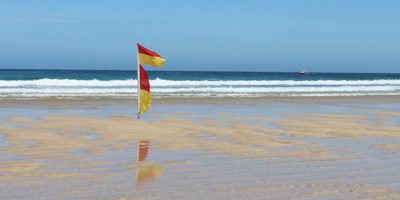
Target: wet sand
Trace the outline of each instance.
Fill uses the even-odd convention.
[[[11,103],[2,102],[0,106],[2,113],[0,117],[0,199],[193,199],[400,199],[399,157],[400,153],[400,108],[398,100],[373,98],[361,101],[356,98],[334,99],[324,98],[320,99],[262,100],[237,100],[223,104],[221,98],[216,104],[210,100],[198,103],[183,103],[157,102],[139,122],[134,115],[136,106],[129,100],[108,100],[92,102],[83,101],[52,101],[52,103],[36,101],[23,101]]]

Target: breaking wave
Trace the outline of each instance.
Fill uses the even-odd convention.
[[[372,95],[400,95],[400,80],[387,80],[383,79],[379,80],[281,80],[218,80],[214,81],[208,80],[166,80],[158,78],[150,80],[152,95],[157,98],[167,97],[171,96],[178,97],[213,97],[236,96],[240,97],[259,96],[349,96]],[[135,97],[137,93],[136,87],[137,81],[133,79],[121,80],[102,80],[48,79],[40,79],[36,80],[0,80],[0,97],[5,98],[10,97],[14,98],[23,97],[80,97],[84,96],[91,97]]]

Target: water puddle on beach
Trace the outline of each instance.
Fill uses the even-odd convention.
[[[364,112],[364,108],[345,112],[332,105],[318,105],[319,111],[308,112],[302,104],[296,112],[288,113],[287,105],[274,105],[274,114],[266,114],[268,107],[256,104],[249,114],[247,106],[199,105],[192,105],[190,112],[173,112],[179,105],[160,107],[161,112],[139,121],[123,107],[119,108],[112,107],[110,112],[101,112],[97,109],[89,112],[94,116],[86,116],[75,114],[70,110],[52,110],[53,115],[47,115],[41,110],[39,116],[27,116],[23,117],[3,116],[5,123],[0,125],[0,199],[88,199],[111,200],[150,199],[362,199],[400,199],[400,178],[399,169],[400,141],[399,128],[395,117],[399,112],[386,113]],[[291,104],[290,109],[295,108],[297,104]]]

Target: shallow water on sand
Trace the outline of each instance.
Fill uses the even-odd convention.
[[[273,104],[233,104],[229,105],[215,104],[162,104],[153,106],[151,112],[141,118],[144,124],[137,124],[134,120],[136,107],[131,105],[74,105],[1,107],[0,144],[0,199],[208,199],[400,199],[400,176],[398,172],[400,164],[400,135],[392,130],[399,130],[398,103],[339,104],[335,103],[277,103]],[[81,122],[78,128],[53,125],[60,120]],[[375,126],[386,135],[381,137],[376,130],[376,137],[362,134]],[[40,119],[49,115],[69,115],[88,116],[90,119],[69,117]],[[147,131],[136,137],[131,130],[142,125]],[[333,131],[315,133],[312,127],[316,124]],[[192,127],[181,126],[179,119],[193,120]],[[19,119],[9,119],[15,116],[32,119],[40,123]],[[51,133],[36,138],[24,134],[40,134]],[[51,146],[61,140],[60,145],[69,144],[64,147]],[[313,118],[321,122],[308,125]],[[92,118],[98,118],[104,121],[94,123]],[[10,130],[3,127],[16,127],[21,129]],[[347,134],[354,132],[354,136],[342,134],[341,129]],[[168,131],[159,135],[155,130]],[[374,111],[383,111],[392,113],[378,113]],[[150,126],[162,128],[152,130]],[[119,138],[114,141],[111,134]],[[181,133],[173,133],[176,129]],[[294,120],[289,122],[279,120]],[[334,126],[340,124],[343,128]]]

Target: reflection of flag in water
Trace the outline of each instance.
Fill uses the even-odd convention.
[[[143,183],[152,181],[160,175],[163,171],[162,167],[160,164],[154,163],[148,163],[142,162],[146,159],[149,149],[150,145],[149,141],[140,141],[138,146],[137,155],[137,161],[139,162],[138,167],[136,171],[136,186],[138,186],[142,184]]]
[[[140,115],[146,113],[149,108],[151,104],[151,97],[150,86],[147,74],[143,67],[140,65],[142,64],[159,67],[163,66],[165,59],[161,58],[161,56],[154,52],[145,48],[139,44],[137,44],[138,52],[138,70],[137,68],[138,76],[138,119]]]
[[[139,186],[143,184],[144,183],[153,181],[153,180],[159,176],[160,176],[163,171],[162,166],[159,164],[150,164],[146,166],[144,166],[141,168],[137,169],[136,174],[136,186]]]
[[[138,162],[143,161],[146,159],[148,153],[149,145],[149,141],[140,141],[139,143],[137,156],[137,160]]]

